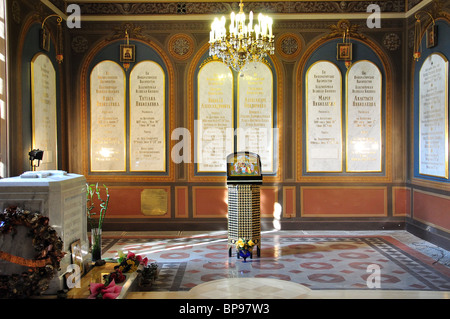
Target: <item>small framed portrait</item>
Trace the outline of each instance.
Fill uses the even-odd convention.
[[[78,239],[71,244],[71,251],[72,263],[79,266],[80,268],[80,273],[83,274],[84,272],[83,259],[81,243],[80,239]]]
[[[431,48],[437,45],[437,32],[436,25],[432,24],[427,28],[426,33],[426,46],[427,48]]]
[[[338,43],[337,46],[337,60],[352,60],[352,44],[350,43]]]
[[[120,62],[135,62],[135,45],[120,45]]]

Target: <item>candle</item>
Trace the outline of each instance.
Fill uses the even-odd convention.
[[[272,26],[273,22],[272,18],[269,17],[268,20],[269,36],[270,37],[272,37]]]
[[[230,25],[230,29],[233,24],[234,26],[235,14],[233,11],[230,16],[231,21]]]

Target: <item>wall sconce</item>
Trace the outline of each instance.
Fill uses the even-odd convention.
[[[31,167],[33,172],[34,170],[35,172],[37,166],[38,168],[40,164],[41,159],[42,161],[44,151],[37,149],[33,149],[28,153]],[[36,165],[34,165],[34,160],[38,160],[38,164]]]
[[[41,37],[40,42],[41,48],[47,51],[48,53],[50,46],[50,38],[49,33],[45,28],[45,24],[47,20],[48,19],[52,17],[57,17],[57,36],[55,48],[56,50],[56,59],[58,63],[62,63],[63,59],[62,32],[62,19],[59,15],[55,14],[54,14],[47,16],[43,21],[41,27],[41,33],[40,31]]]
[[[417,61],[420,59],[422,50],[421,37],[422,29],[420,17],[421,13],[427,14],[431,19],[432,23],[428,29],[427,27],[427,49],[436,45],[436,30],[435,21],[431,13],[424,11],[418,11],[415,15],[416,20],[415,24],[414,35],[414,47],[413,58]]]

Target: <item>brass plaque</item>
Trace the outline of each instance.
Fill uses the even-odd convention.
[[[158,188],[153,189],[144,189],[141,193],[141,211],[144,215],[149,216],[161,216],[165,215],[168,211],[168,192],[166,189]]]

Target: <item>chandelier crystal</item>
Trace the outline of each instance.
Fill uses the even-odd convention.
[[[239,5],[241,10],[236,15],[233,11],[230,16],[230,23],[227,34],[226,24],[226,20],[223,15],[221,19],[215,18],[211,26],[210,37],[210,48],[209,52],[210,56],[216,56],[235,71],[239,72],[246,63],[260,61],[268,54],[274,55],[274,36],[272,32],[273,19],[259,12],[255,25],[253,19],[253,11],[249,12],[249,22],[246,21],[246,16],[243,10],[243,4],[241,0]]]

